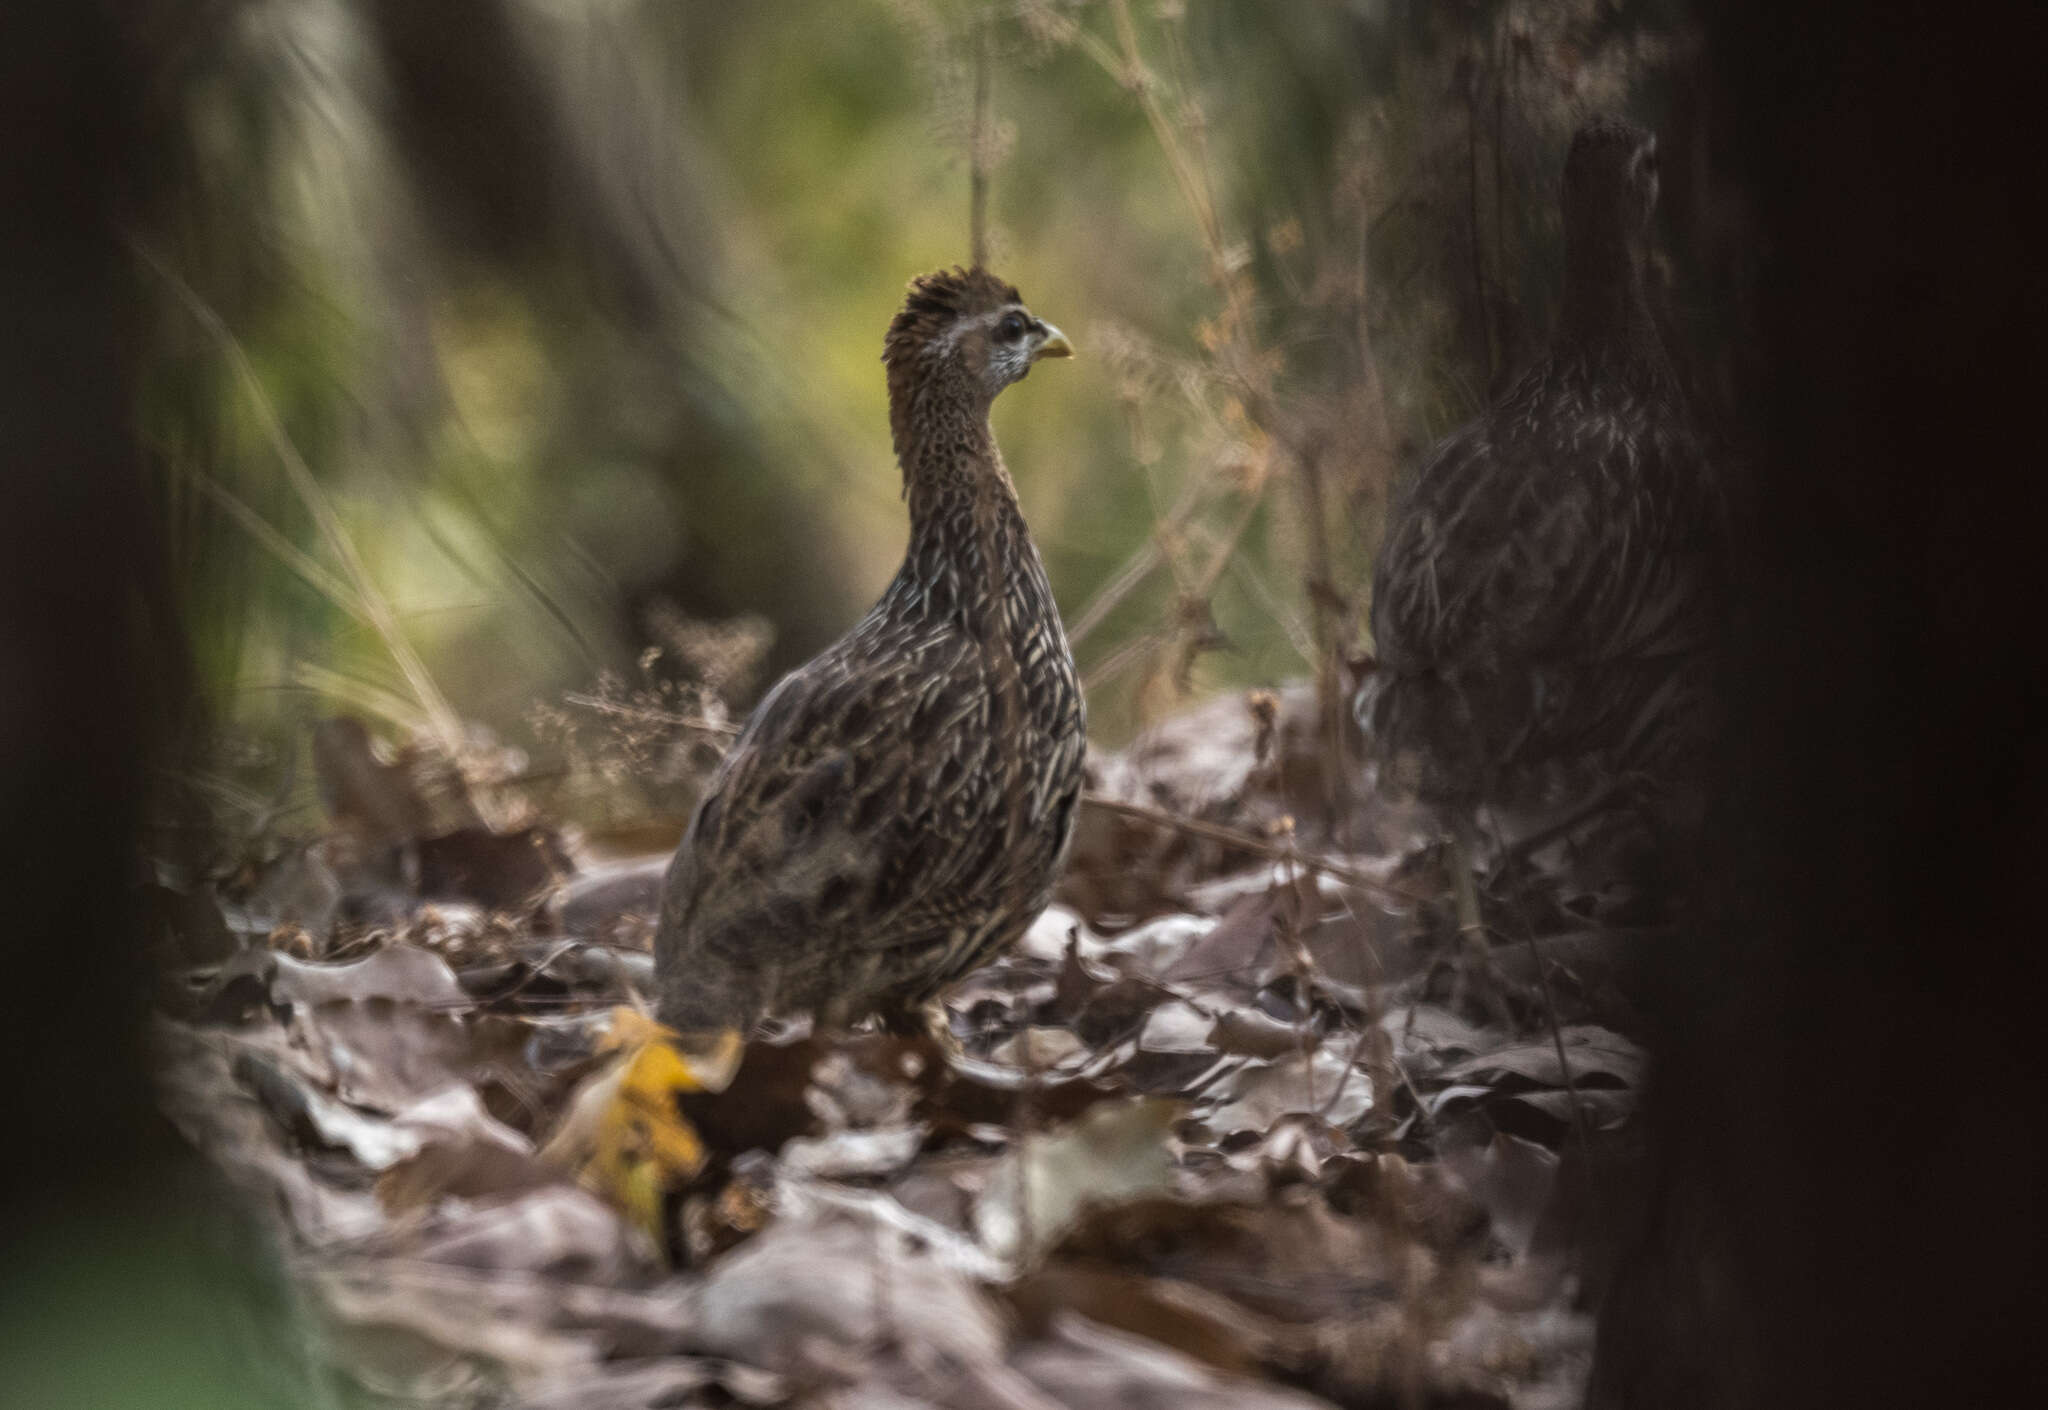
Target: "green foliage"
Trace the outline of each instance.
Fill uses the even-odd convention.
[[[783,0],[559,6],[484,0],[438,12],[253,0],[191,38],[162,99],[185,156],[149,251],[220,320],[216,336],[168,289],[150,345],[145,423],[174,513],[188,621],[215,716],[283,740],[314,709],[367,709],[431,733],[435,710],[394,658],[393,636],[290,559],[293,551],[346,582],[313,506],[280,468],[280,436],[308,467],[393,622],[455,714],[516,737],[530,708],[635,659],[657,600],[704,620],[764,612],[785,666],[854,620],[893,569],[905,534],[878,360],[882,332],[910,275],[968,258],[970,152],[990,174],[990,261],[1077,339],[1080,361],[1044,371],[998,406],[997,428],[1091,680],[1097,732],[1112,740],[1187,693],[1314,672],[1360,642],[1372,543],[1391,478],[1472,410],[1541,330],[1555,283],[1554,180],[1566,133],[1585,109],[1666,107],[1689,41],[1666,5],[1079,3],[1074,0]],[[990,122],[977,127],[973,74],[985,33]],[[463,65],[480,31],[504,62]]]

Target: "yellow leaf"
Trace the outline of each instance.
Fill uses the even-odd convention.
[[[663,1223],[666,1196],[685,1187],[706,1162],[703,1143],[681,1112],[682,1095],[720,1089],[729,1081],[742,1045],[737,1032],[686,1038],[632,1009],[614,1009],[611,1027],[598,1047],[621,1054],[616,1061],[581,1085],[543,1157],[576,1169],[582,1181],[614,1203],[659,1248],[664,1248]]]
[[[646,1166],[659,1174],[664,1187],[677,1187],[696,1174],[705,1160],[702,1143],[682,1115],[677,1097],[703,1090],[685,1058],[664,1040],[645,1043],[628,1057],[617,1089],[600,1119],[592,1165],[606,1188],[624,1188],[624,1182]]]

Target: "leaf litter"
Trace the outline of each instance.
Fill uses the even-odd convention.
[[[495,833],[374,752],[361,729],[325,728],[330,826],[319,838],[274,840],[271,862],[225,880],[155,888],[190,932],[155,1022],[166,1113],[263,1215],[301,1290],[313,1353],[379,1403],[620,1410],[660,1406],[1548,1406],[1575,1403],[1592,1351],[1568,1214],[1583,1139],[1627,1139],[1645,1063],[1607,995],[1600,935],[1498,947],[1500,993],[1476,1003],[1427,873],[1434,856],[1417,818],[1369,798],[1348,816],[1310,825],[1323,791],[1308,761],[1257,752],[1313,747],[1314,729],[1266,728],[1244,699],[1223,699],[1156,728],[1122,754],[1092,756],[1090,787],[1122,807],[1086,809],[1060,897],[1013,950],[947,996],[954,1043],[780,1022],[723,1051],[683,1049],[645,1016],[657,852],[620,857],[515,807]],[[1308,686],[1266,698],[1285,722],[1315,707]],[[1559,1011],[1538,999],[1541,964]]]

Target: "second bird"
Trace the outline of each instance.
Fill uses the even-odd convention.
[[[941,990],[1002,950],[1048,903],[1081,789],[1085,720],[1079,681],[1051,591],[988,422],[992,400],[1043,358],[1072,355],[1064,335],[1026,310],[1016,289],[977,267],[916,279],[885,343],[891,426],[912,524],[906,559],[881,599],[843,639],[781,681],[758,705],[710,784],[668,871],[656,948],[661,1020],[685,1032],[749,1027],[765,1013],[811,1012],[831,1026],[879,1012],[892,1027],[915,1026]]]
[[[1567,282],[1552,345],[1487,412],[1442,443],[1396,502],[1377,565],[1371,615],[1380,664],[1359,700],[1359,715],[1394,771],[1463,824],[1476,804],[1525,802],[1556,793],[1657,795],[1694,771],[1713,715],[1709,690],[1725,514],[1721,489],[1651,316],[1644,275],[1658,184],[1654,136],[1625,122],[1598,118],[1578,130],[1566,161],[1562,197]]]

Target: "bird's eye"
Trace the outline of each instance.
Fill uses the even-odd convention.
[[[1005,341],[1015,341],[1023,335],[1026,327],[1026,319],[1019,313],[1014,311],[1005,315],[996,327],[997,336]]]

